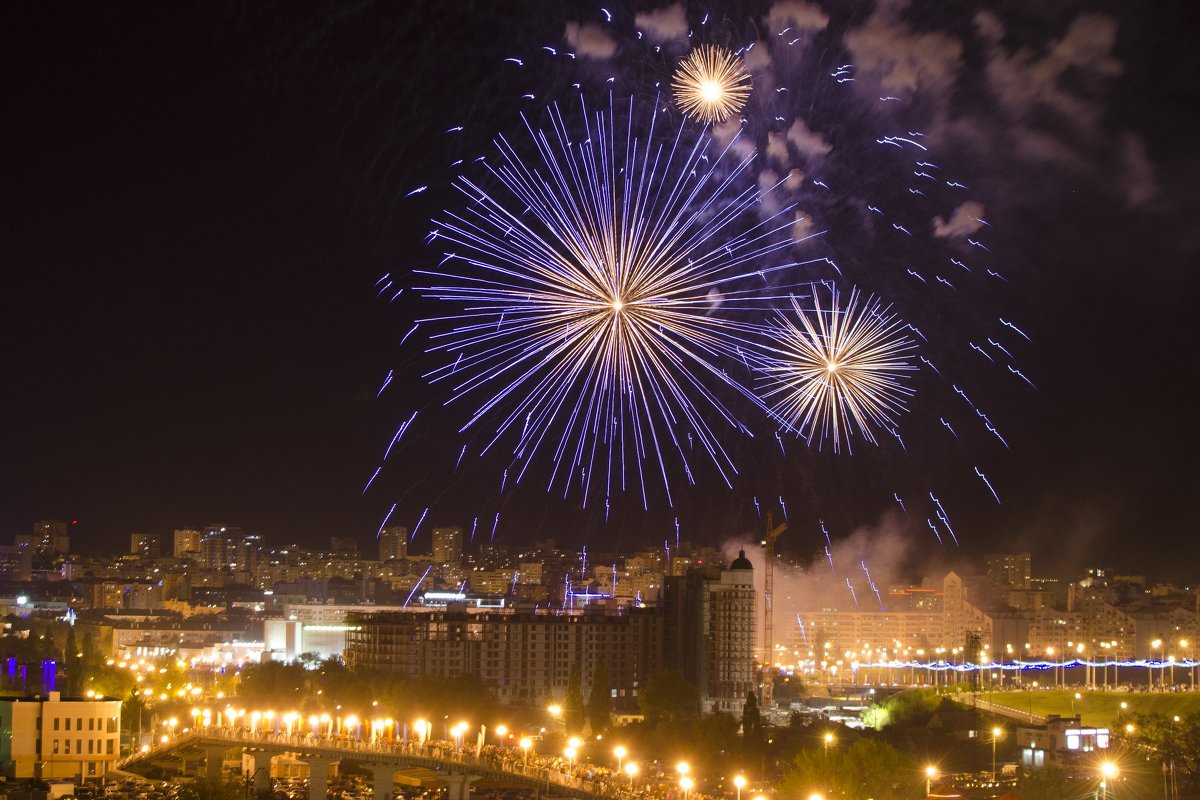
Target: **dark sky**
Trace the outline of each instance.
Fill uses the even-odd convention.
[[[222,521],[262,531],[269,540],[324,544],[332,534],[369,541],[392,502],[395,522],[412,526],[426,506],[432,523],[490,526],[498,510],[509,542],[546,534],[610,549],[673,537],[673,511],[621,503],[608,523],[530,485],[501,497],[494,470],[476,465],[450,479],[444,462],[458,453],[457,411],[444,411],[418,376],[428,363],[398,345],[420,308],[376,300],[375,280],[432,261],[421,242],[431,216],[456,200],[445,188],[450,161],[479,152],[496,131],[515,129],[519,95],[530,86],[568,87],[572,78],[542,61],[516,73],[501,59],[561,44],[565,20],[603,20],[594,7],[565,10],[557,3],[207,3],[7,4],[0,13],[5,118],[0,219],[2,372],[0,431],[0,538],[7,540],[42,517],[78,520],[77,535],[91,547],[123,546],[129,533]],[[996,227],[997,262],[1013,280],[996,301],[1034,332],[1023,362],[1039,389],[983,381],[1012,453],[988,443],[962,463],[984,463],[1005,504],[989,504],[970,471],[888,453],[868,453],[855,460],[778,460],[747,449],[752,464],[733,492],[709,482],[679,501],[686,537],[713,542],[757,525],[753,496],[793,491],[794,548],[807,553],[820,541],[816,518],[832,520],[835,536],[881,519],[889,473],[940,487],[967,553],[1032,546],[1049,570],[1103,562],[1179,579],[1193,579],[1197,542],[1191,492],[1197,486],[1193,341],[1198,231],[1195,213],[1200,63],[1189,36],[1197,20],[1187,3],[1164,4],[1152,16],[1125,4],[1063,6],[1044,13],[1035,2],[985,6],[1005,27],[989,50],[975,9],[916,3],[905,17],[917,51],[935,61],[948,35],[965,42],[952,86],[937,85],[936,65],[918,59],[917,111],[946,131],[946,149],[959,157]],[[996,96],[1024,82],[996,71],[1046,57],[1057,52],[1060,91],[1017,113],[1028,99]],[[873,30],[870,10],[826,5],[832,19],[818,63],[837,63],[857,32]],[[419,408],[421,422],[366,497],[361,492],[399,422]],[[871,121],[849,105],[832,107],[819,129],[846,138]],[[1116,23],[1112,48],[1066,36],[1082,14],[1088,31]],[[932,546],[922,518],[908,523],[916,553]],[[904,44],[879,38],[857,45],[860,56]],[[745,19],[762,19],[766,5],[746,4]],[[397,376],[381,399],[375,395],[389,369]],[[442,133],[458,123],[467,128],[460,140]],[[644,74],[627,82],[636,91],[652,82]],[[633,12],[617,3],[618,24]]]

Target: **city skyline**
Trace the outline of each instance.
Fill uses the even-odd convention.
[[[964,166],[997,227],[998,261],[1013,280],[1011,303],[1035,340],[1028,357],[1037,392],[1006,383],[994,392],[1012,455],[992,443],[986,472],[1004,504],[996,507],[974,475],[869,446],[850,457],[793,455],[771,461],[751,445],[737,454],[747,465],[730,490],[709,476],[677,498],[677,509],[616,497],[609,520],[602,506],[585,511],[532,483],[505,492],[492,463],[454,472],[459,421],[420,380],[429,365],[396,348],[421,311],[375,299],[378,275],[409,267],[430,220],[449,202],[443,173],[460,147],[442,132],[463,123],[472,149],[515,126],[518,97],[528,78],[496,70],[506,57],[561,40],[572,15],[559,8],[529,25],[466,5],[437,24],[394,12],[349,21],[345,40],[327,40],[330,78],[315,82],[304,51],[286,51],[290,35],[308,30],[275,8],[219,14],[209,10],[6,11],[15,77],[26,107],[11,165],[13,281],[3,299],[7,374],[0,445],[0,532],[7,540],[39,519],[67,520],[100,549],[121,544],[134,532],[161,533],[222,518],[275,540],[319,546],[333,536],[352,538],[367,552],[381,521],[415,530],[425,544],[433,527],[455,526],[517,546],[541,538],[626,553],[674,536],[677,517],[685,539],[714,545],[758,532],[766,510],[791,513],[781,550],[805,558],[823,547],[822,519],[839,542],[862,530],[895,529],[914,553],[955,561],[956,547],[939,548],[920,515],[897,516],[880,484],[910,469],[945,492],[965,559],[990,551],[1031,549],[1059,574],[1115,562],[1180,580],[1196,547],[1183,497],[1196,480],[1187,392],[1178,383],[1123,379],[1126,370],[1162,379],[1190,359],[1187,305],[1194,292],[1195,225],[1183,212],[1195,154],[1176,130],[1191,130],[1198,107],[1185,54],[1155,44],[1187,27],[1172,18],[1112,7],[1113,41],[1084,4],[1066,22],[1014,16],[1008,35],[1037,54],[1067,46],[1071,19],[1099,41],[1098,82],[1080,100],[1094,117],[1095,136],[1077,136],[1061,119],[1046,125],[1047,137],[1080,149],[1078,164],[1057,164],[1042,181],[1007,154]],[[400,465],[363,492],[394,432],[414,409],[420,422],[405,437]],[[386,69],[395,53],[369,32],[377,26],[394,32],[413,69]],[[1131,187],[1113,153],[1141,153],[1146,183]],[[470,102],[470,110],[439,103],[432,70]],[[833,8],[839,37],[863,22]],[[916,10],[915,22],[970,25],[969,15],[929,20]],[[1151,279],[1129,277],[1131,265],[1154,263]],[[392,394],[375,395],[393,371]],[[1139,335],[1112,334],[1132,323]]]

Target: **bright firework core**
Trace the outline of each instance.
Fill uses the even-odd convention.
[[[827,304],[821,300],[822,289],[814,285],[811,308],[804,308],[796,298],[792,302],[795,317],[781,313],[775,324],[774,355],[763,368],[765,389],[761,398],[771,405],[771,413],[789,428],[811,442],[830,440],[835,452],[850,444],[853,433],[874,444],[875,429],[894,430],[897,416],[906,410],[906,400],[913,392],[903,381],[913,370],[914,343],[906,334],[907,326],[873,297],[862,303],[856,289],[845,302],[836,290],[827,291]]]
[[[702,44],[681,61],[672,81],[676,103],[685,114],[707,124],[719,123],[742,110],[750,93],[750,76],[742,59],[719,47]]]
[[[435,237],[446,245],[439,268],[421,272],[434,280],[420,291],[459,308],[439,318],[429,349],[446,359],[424,377],[451,385],[450,399],[473,403],[474,411],[461,430],[487,428],[482,454],[512,448],[507,472],[520,481],[534,462],[548,465],[548,485],[583,494],[583,503],[634,488],[647,504],[646,482],[661,482],[670,504],[672,481],[694,482],[694,460],[709,461],[727,485],[736,469],[721,440],[746,429],[725,404],[733,394],[757,404],[749,387],[749,354],[757,351],[764,313],[789,286],[783,276],[800,265],[789,259],[794,212],[790,206],[764,218],[760,213],[764,193],[747,169],[754,154],[728,158],[704,137],[692,140],[683,121],[675,131],[656,132],[657,113],[639,115],[630,100],[630,122],[580,108],[581,129],[572,131],[556,106],[549,109],[550,131],[529,130],[535,156],[527,162],[506,139],[497,139],[498,156],[485,162],[492,190],[464,176],[455,183],[467,201],[464,210],[438,219]]]

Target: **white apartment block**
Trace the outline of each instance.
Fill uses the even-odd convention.
[[[12,735],[0,737],[0,773],[12,778],[40,778],[45,780],[67,778],[85,779],[100,778],[110,770],[119,757],[120,701],[107,699],[62,698],[59,692],[50,692],[47,697],[6,698],[0,701],[0,730]]]

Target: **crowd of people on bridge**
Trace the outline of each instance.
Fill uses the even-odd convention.
[[[365,739],[346,731],[325,735],[311,732],[255,731],[240,727],[209,725],[197,727],[193,734],[303,746],[322,746],[372,752],[404,754],[472,765],[533,779],[619,800],[684,800],[716,800],[697,791],[685,791],[655,764],[640,767],[633,777],[624,771],[578,758],[539,753],[533,748],[487,744],[477,747],[459,740],[432,739],[407,741],[381,736]],[[164,736],[163,747],[173,746],[175,742]]]

